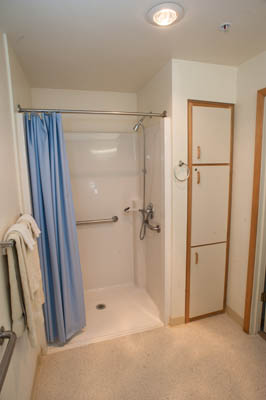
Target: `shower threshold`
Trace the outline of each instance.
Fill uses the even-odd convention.
[[[48,354],[86,345],[115,338],[158,328],[164,326],[159,317],[157,308],[145,290],[132,285],[123,285],[104,288],[103,289],[87,290],[85,294],[86,319],[87,325],[80,333],[76,335],[63,347],[49,347]]]

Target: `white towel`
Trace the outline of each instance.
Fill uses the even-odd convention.
[[[31,227],[27,221],[20,222],[15,224],[10,227],[4,237],[8,241],[9,234],[16,232],[21,234],[24,241],[30,251],[27,252],[27,265],[29,280],[29,287],[31,298],[33,301],[36,293],[42,285],[42,278],[39,257],[38,251],[35,239],[33,238],[32,233]],[[37,227],[38,228],[37,224],[35,223]]]
[[[18,338],[23,335],[26,325],[26,313],[23,300],[23,294],[18,264],[16,258],[13,248],[7,247],[8,265],[9,282],[10,294],[11,307],[12,325],[12,329],[16,334]]]
[[[17,223],[22,222],[26,222],[28,226],[28,224],[29,224],[32,231],[34,237],[37,238],[39,237],[41,232],[35,220],[31,215],[27,214],[22,214],[24,215],[20,216],[17,222]]]
[[[35,245],[32,250],[26,245],[24,229],[28,230],[27,226],[23,223],[12,225],[5,236],[5,240],[14,240],[16,244],[17,260],[16,259],[14,248],[7,248],[10,287],[12,318],[12,329],[14,330],[18,337],[22,335],[27,325],[30,340],[33,346],[37,345],[37,338],[35,324],[35,314],[41,314],[41,306],[44,302],[44,298],[41,275],[38,251],[38,247]],[[16,267],[18,268],[21,284],[18,281],[18,274],[16,274]],[[20,286],[21,286],[23,294],[24,305],[22,304],[21,299],[22,298]],[[22,225],[24,228],[18,229],[17,225]],[[25,310],[26,312],[26,323],[25,320]],[[18,267],[16,265],[18,260]]]
[[[33,250],[36,243],[31,233],[26,224],[22,223],[17,223],[13,225],[12,225],[5,234],[4,239],[4,240],[8,240],[8,237],[11,232],[16,232],[20,233],[23,238],[24,241],[30,250]]]

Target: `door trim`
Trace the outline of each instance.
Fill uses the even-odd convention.
[[[258,222],[259,202],[261,172],[262,150],[263,131],[264,115],[264,106],[266,94],[266,87],[257,92],[256,121],[255,137],[254,158],[253,185],[252,205],[251,212],[250,238],[249,243],[249,249],[248,264],[246,288],[245,308],[244,317],[244,324],[243,329],[246,333],[250,333],[251,309],[253,293],[254,275],[256,251],[257,235]]]
[[[194,248],[209,246],[214,245],[220,244],[227,243],[227,239],[226,241],[222,241],[218,242],[208,243],[204,244],[196,245],[191,246],[191,249]]]
[[[198,163],[194,163],[194,164],[191,165],[194,166],[202,166],[200,167],[205,166],[227,166],[231,164],[229,163],[215,163],[217,164],[211,163],[206,163],[202,164]]]
[[[190,318],[189,320],[190,322],[195,321],[209,317],[218,315],[224,313],[224,309],[220,310],[213,312],[198,316]]]
[[[229,186],[228,210],[227,233],[227,237],[225,274],[224,297],[223,310],[216,311],[218,313],[225,312],[227,292],[227,280],[228,276],[229,254],[230,232],[231,213],[232,191],[232,176],[233,154],[234,121],[234,104],[230,103],[211,102],[207,101],[193,100],[188,99],[187,113],[188,117],[187,121],[188,127],[188,166],[191,172],[193,164],[192,163],[192,112],[193,106],[207,107],[226,108],[231,109],[231,127],[230,150],[230,163],[225,165],[230,165]],[[191,261],[191,231],[192,209],[192,173],[188,179],[187,194],[187,237],[186,260],[186,275],[185,298],[185,322],[187,323],[196,319],[202,318],[205,316],[200,316],[192,318],[189,317],[190,307],[190,281],[191,267],[190,269]],[[218,166],[220,164],[214,164]],[[205,315],[209,317],[209,314]]]
[[[189,318],[190,304],[190,274],[191,270],[190,266],[191,262],[191,227],[192,205],[192,184],[191,173],[188,180],[187,193],[187,238],[186,261],[186,278],[185,301],[185,323],[187,323],[191,320]],[[188,166],[190,171],[192,171],[192,107],[194,103],[188,99],[188,119],[187,124],[188,122]]]

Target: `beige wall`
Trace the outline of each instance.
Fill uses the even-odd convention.
[[[237,69],[231,67],[178,60],[172,60],[158,73],[145,86],[138,94],[138,106],[139,110],[161,112],[164,108],[172,118],[172,167],[177,164],[180,160],[187,161],[187,99],[194,99],[235,103],[236,99],[236,89]],[[186,247],[187,211],[187,183],[180,183],[175,181],[172,173],[172,219],[173,223],[172,236],[172,295],[170,316],[173,318],[184,318],[185,298]]]
[[[234,155],[233,182],[232,214],[230,256],[228,290],[228,304],[239,316],[244,317],[244,311],[247,271],[251,209],[254,152],[256,113],[256,102],[257,90],[261,89],[266,87],[266,51],[258,56],[244,63],[238,68],[237,89],[237,100],[235,126]]]
[[[235,103],[236,99],[236,89],[237,69],[232,67],[178,60],[173,60],[173,119],[172,123],[173,135],[173,165],[177,165],[180,159],[187,163],[187,99],[223,102]],[[173,181],[173,261],[172,284],[172,318],[180,317],[184,316],[185,302],[185,283],[186,261],[186,241],[187,219],[187,184]]]
[[[172,63],[171,61],[163,67],[137,94],[138,102],[138,111],[149,112],[161,112],[165,110],[167,111],[167,114],[170,118],[172,114]]]
[[[19,104],[23,105],[23,107],[31,107],[31,89],[29,85],[27,77],[24,72],[20,64],[18,59],[13,50],[11,46],[9,46],[9,57],[11,73],[12,83],[13,95],[14,111],[16,111],[16,106]]]
[[[3,35],[0,33],[0,185],[1,189],[0,204],[0,237],[1,239],[8,226],[14,222],[20,211],[14,147],[11,109],[15,104],[10,105],[9,97],[7,60],[5,52]],[[29,400],[30,398],[37,357],[39,349],[33,349],[29,342],[27,334],[18,339],[3,389],[0,396],[1,400]],[[0,254],[0,324],[5,326],[6,330],[11,328],[10,319],[10,312],[8,300],[8,283],[6,258]],[[15,101],[20,101],[26,104],[30,105],[30,94],[29,87],[13,52],[11,50],[10,59],[12,64],[13,82],[15,88],[14,95]],[[0,348],[0,359],[2,356],[4,348]]]

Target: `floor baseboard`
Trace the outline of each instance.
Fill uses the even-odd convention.
[[[244,320],[241,316],[230,307],[228,306],[227,305],[225,310],[229,317],[232,319],[239,325],[243,328]]]
[[[172,318],[169,319],[169,326],[173,327],[176,326],[180,325],[185,323],[185,318],[183,315],[182,317],[178,317]]]
[[[38,378],[40,367],[42,354],[40,351],[40,353],[37,357],[36,363],[34,376],[32,388],[31,395],[31,400],[34,400],[36,397],[36,383]]]

